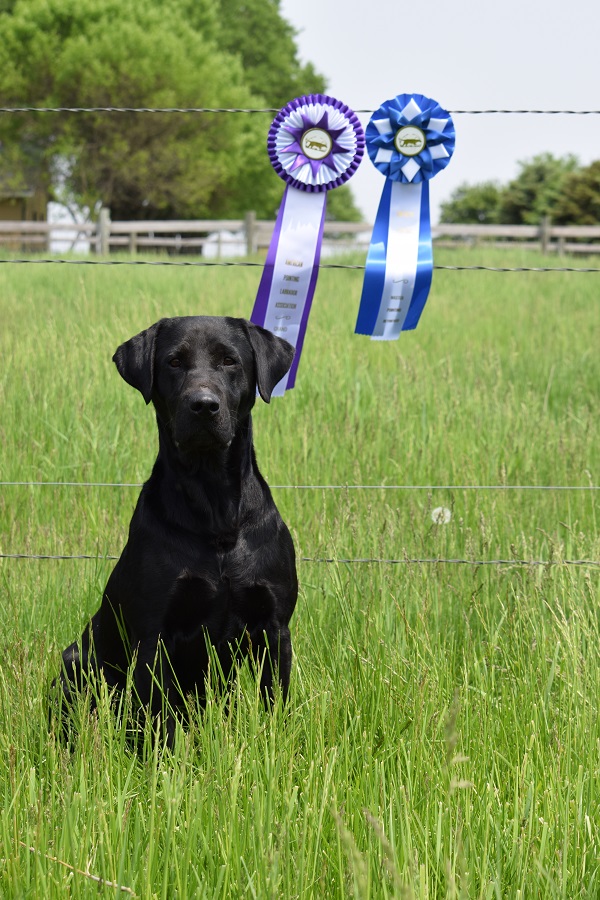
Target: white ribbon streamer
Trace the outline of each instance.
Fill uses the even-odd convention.
[[[264,327],[297,347],[301,323],[308,297],[311,279],[319,246],[320,226],[324,211],[326,193],[313,194],[288,186],[286,194],[280,234],[274,263],[272,280],[265,318]],[[283,396],[291,373],[287,372],[273,391],[271,396]]]
[[[404,184],[393,182],[391,188],[390,210],[385,275],[385,279],[379,311],[372,337],[373,340],[397,340],[409,309],[414,290],[416,277],[419,240],[419,222],[421,202],[422,184]]]

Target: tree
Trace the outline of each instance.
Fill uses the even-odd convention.
[[[0,16],[0,91],[8,104],[70,107],[203,105],[244,106],[252,100],[239,65],[217,49],[213,0],[203,0],[207,25],[202,35],[185,22],[179,0],[167,0],[159,5],[148,0],[126,5],[114,0],[17,0],[11,15]],[[147,216],[168,215],[177,208],[184,216],[196,208],[208,212],[221,206],[220,188],[237,174],[235,165],[254,123],[243,123],[241,129],[229,118],[149,114],[100,114],[14,115],[2,121],[2,138],[35,150],[44,163],[46,179],[63,193],[92,208],[99,201],[112,208],[116,217],[126,217],[142,209]]]
[[[563,181],[561,190],[553,208],[552,218],[554,223],[561,224],[600,225],[600,160],[596,160],[586,167],[570,173]]]
[[[260,105],[273,109],[281,108],[297,96],[326,92],[325,79],[316,72],[312,64],[299,63],[294,28],[281,16],[279,0],[218,0],[218,15],[220,32],[219,45],[237,59],[243,68],[246,85],[259,100]],[[284,185],[274,174],[265,150],[269,120],[266,116],[261,122],[264,128],[259,144],[258,169],[248,175],[242,188],[246,208],[261,210],[270,205],[266,215],[274,215],[279,205]],[[354,202],[350,185],[329,192],[327,200],[327,217],[344,221],[360,221],[361,215]],[[189,14],[194,15],[195,4],[192,0]]]
[[[124,4],[121,0],[18,0],[5,2],[0,17],[0,93],[4,105],[62,107],[151,107],[263,108],[274,101],[252,91],[253,79],[243,65],[251,65],[250,57],[229,51],[231,36],[220,19],[223,0],[138,0]],[[93,209],[101,203],[111,208],[114,219],[237,216],[252,208],[261,216],[272,217],[282,194],[281,181],[274,175],[265,150],[270,114],[32,113],[0,116],[0,147],[11,156],[11,168],[15,166],[14,147],[18,147],[23,172],[35,166],[43,183],[52,188],[56,198]],[[304,71],[293,54],[286,71],[289,86]],[[293,44],[291,28],[282,24],[282,31]],[[279,4],[264,0],[274,15]],[[310,86],[322,86],[316,74]]]
[[[464,183],[455,190],[448,201],[441,205],[441,223],[538,224],[546,215],[557,224],[589,224],[600,222],[600,161],[595,162],[585,169],[580,168],[576,157],[570,155],[560,158],[546,153],[518,163],[520,170],[516,178],[504,186],[492,181],[471,185]]]
[[[298,59],[294,28],[281,16],[279,0],[218,0],[220,32],[219,42],[221,47],[239,60],[244,71],[246,84],[255,95],[264,97],[270,107],[280,108],[297,96],[325,92],[325,79],[315,71],[312,64],[301,64]]]
[[[579,167],[577,157],[570,155],[558,159],[548,152],[534,157],[530,160],[519,162],[520,171],[517,177],[502,190],[498,214],[498,222],[508,224],[537,224],[546,216],[553,218],[554,207],[561,192],[565,178]]]
[[[461,184],[452,194],[449,200],[441,204],[440,222],[444,223],[479,224],[490,224],[497,223],[501,193],[501,187],[494,181],[487,181],[476,185]]]

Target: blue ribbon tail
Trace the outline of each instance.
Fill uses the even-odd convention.
[[[413,293],[408,312],[401,330],[411,330],[416,328],[427,299],[431,286],[433,270],[433,255],[430,216],[429,185],[428,181],[424,181],[422,185],[420,215],[417,268]]]
[[[385,280],[392,183],[391,179],[386,179],[375,221],[367,257],[362,291],[355,331],[356,334],[372,335],[377,321]]]

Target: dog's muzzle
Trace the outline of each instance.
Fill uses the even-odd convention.
[[[174,419],[174,440],[177,447],[182,450],[208,450],[228,447],[233,437],[232,426],[226,403],[220,398],[216,392],[207,388],[201,388],[182,397]]]

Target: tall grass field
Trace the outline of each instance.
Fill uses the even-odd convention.
[[[258,400],[254,415],[257,460],[295,539],[301,590],[292,625],[294,662],[289,702],[264,711],[250,670],[242,668],[230,702],[214,691],[169,751],[148,732],[140,753],[128,742],[125,715],[116,716],[101,684],[97,711],[76,710],[77,737],[71,749],[62,744],[48,704],[62,649],[78,636],[98,604],[113,561],[123,547],[139,484],[148,477],[158,447],[152,410],[119,376],[110,358],[118,345],[162,316],[201,314],[250,315],[260,275],[260,268],[0,265],[0,840],[0,896],[4,898],[379,898],[596,898],[600,896],[600,535],[600,305],[600,274],[437,271],[419,328],[388,344],[353,335],[363,273],[352,269],[321,270],[296,388],[268,406]],[[558,265],[535,252],[475,250],[436,253],[439,264]]]

